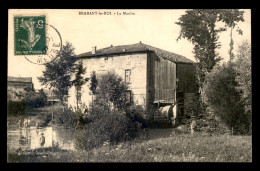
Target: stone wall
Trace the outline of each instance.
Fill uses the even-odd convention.
[[[146,106],[147,80],[147,53],[137,53],[133,54],[128,54],[112,55],[89,58],[82,59],[83,65],[86,69],[87,67],[85,77],[90,79],[92,71],[95,71],[97,75],[102,74],[109,72],[113,72],[123,78],[123,81],[125,81],[126,74],[126,70],[130,70],[130,83],[128,84],[129,88],[132,92],[132,98],[133,102],[137,105]],[[82,96],[81,100],[82,104],[80,105],[85,105],[89,107],[91,106],[93,98],[89,89],[90,85],[90,81],[83,85],[81,90]],[[76,90],[74,86],[69,91],[68,106],[76,107]]]

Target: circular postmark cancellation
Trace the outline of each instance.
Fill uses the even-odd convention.
[[[26,17],[16,16],[15,19],[15,55],[21,55],[25,57],[28,61],[34,64],[43,65],[51,62],[55,60],[59,55],[61,51],[62,47],[62,41],[61,36],[57,29],[53,26],[46,23],[45,16],[34,16]]]

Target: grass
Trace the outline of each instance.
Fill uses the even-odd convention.
[[[25,153],[19,156],[22,162],[252,162],[252,136],[232,136],[228,135],[212,136],[205,136],[198,134],[196,136],[186,135],[177,135],[164,138],[151,139],[139,141],[130,141],[114,145],[105,144],[101,147],[88,151],[80,150],[76,152],[58,149],[49,148],[42,151],[34,151]],[[18,152],[10,151],[10,154],[8,154],[9,162],[19,162],[19,157]]]
[[[45,162],[51,163],[49,162],[75,162],[74,160],[76,159],[75,156],[74,152],[60,149],[61,148],[54,147],[55,148],[51,147],[47,148],[43,148],[31,150],[28,150],[24,151],[20,149],[13,149],[9,148],[8,151],[8,155],[7,162],[14,163],[27,163],[42,162],[46,163]]]
[[[128,143],[122,144],[116,147],[102,147],[98,149],[93,150],[91,155],[88,161],[103,162],[252,162],[252,151],[251,136],[231,136],[227,135],[219,136],[202,136],[198,135],[193,137],[189,135],[178,135],[173,137],[150,140],[139,143]]]
[[[173,135],[168,131],[171,129],[157,129],[160,131],[157,131],[150,129],[151,134],[146,137],[142,136],[135,140],[121,143],[114,145],[104,144],[103,146],[87,151],[83,150],[73,151],[63,150],[56,146],[48,148],[44,148],[24,151],[20,149],[15,149],[9,148],[7,152],[8,162],[252,162],[252,136],[215,135],[209,135],[195,134],[194,136],[182,134],[183,135]],[[52,106],[44,106],[46,107],[30,110],[26,116],[27,117],[31,116],[31,123],[32,125],[38,122],[43,125],[48,124],[48,119],[51,115],[52,110]],[[8,128],[12,127],[17,128],[18,124],[19,116],[7,116]],[[62,106],[58,105],[54,105],[54,111],[62,111]]]

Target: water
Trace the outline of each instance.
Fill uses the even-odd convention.
[[[52,147],[58,144],[58,146],[62,149],[71,150],[75,150],[74,139],[74,129],[70,129],[56,128],[49,126],[51,127],[40,128],[42,129],[36,129],[36,127],[25,128],[21,129],[11,129],[7,131],[7,146],[10,147],[17,148],[15,149],[20,148],[28,150],[33,149],[44,147]],[[40,142],[40,138],[42,133],[44,134],[45,138],[45,142],[43,146],[41,146]]]

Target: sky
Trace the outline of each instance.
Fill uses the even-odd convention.
[[[185,14],[186,9],[175,9],[171,10],[167,9],[155,10],[142,9],[134,10],[120,10],[82,9],[67,9],[39,9],[35,10],[31,9],[9,9],[8,24],[8,76],[27,77],[32,77],[35,89],[44,88],[37,79],[45,69],[43,65],[32,64],[22,56],[14,56],[14,26],[13,17],[16,15],[22,15],[26,16],[46,14],[47,24],[54,26],[57,29],[61,36],[63,43],[68,42],[72,43],[75,49],[75,54],[84,53],[90,51],[93,46],[97,46],[97,50],[103,48],[113,45],[112,46],[133,44],[141,42],[162,49],[182,55],[194,61],[195,61],[193,53],[193,45],[186,39],[177,40],[180,32],[180,26],[175,24],[181,16]],[[239,35],[235,32],[233,32],[234,45],[234,54],[236,54],[237,47],[245,40],[251,42],[251,9],[243,9],[245,21],[237,23],[238,27],[243,30],[243,35]],[[230,30],[220,33],[219,42],[223,45],[218,51],[224,62],[229,60],[228,49],[229,51],[230,35]],[[94,12],[94,15],[79,15],[80,12]],[[109,12],[113,15],[99,15],[99,13]],[[123,15],[123,12],[132,13],[129,15]]]

